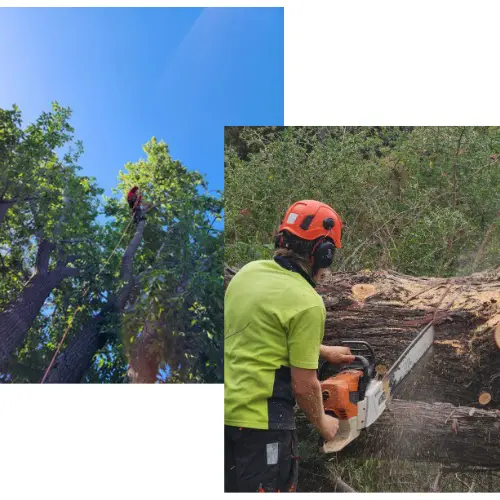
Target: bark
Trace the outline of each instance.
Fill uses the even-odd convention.
[[[94,355],[105,346],[105,338],[101,333],[102,327],[108,317],[114,310],[112,306],[105,306],[98,315],[85,323],[77,334],[70,341],[67,348],[58,355],[54,364],[44,383],[79,383],[91,365]]]
[[[372,426],[362,431],[358,438],[337,454],[339,459],[349,457],[391,460],[406,460],[438,462],[447,466],[460,467],[483,467],[494,470],[500,470],[500,410],[484,410],[466,407],[459,407],[446,403],[411,402],[402,400],[392,400],[389,407]],[[317,446],[318,436],[302,414],[298,414],[298,426],[300,434],[312,446]],[[325,455],[326,460],[334,455]]]
[[[106,342],[106,338],[102,328],[110,314],[119,314],[123,311],[134,285],[135,280],[133,274],[133,260],[143,236],[145,221],[141,220],[137,225],[136,231],[123,256],[119,280],[124,283],[118,293],[110,298],[98,315],[86,322],[79,332],[71,338],[65,350],[58,356],[54,365],[46,379],[45,383],[79,383],[89,368],[96,353],[103,348]]]
[[[44,239],[39,245],[34,275],[18,297],[8,305],[0,314],[0,366],[5,367],[15,350],[23,344],[29,329],[39,313],[45,301],[50,294],[65,278],[78,275],[80,273],[79,269],[68,267],[63,262],[59,262],[53,270],[49,272],[49,263],[51,252],[55,249],[55,245]]]
[[[428,322],[435,318],[436,341],[428,353],[399,388],[396,397],[420,400],[431,402],[442,401],[464,405],[478,405],[479,394],[484,391],[491,394],[492,399],[487,408],[498,407],[500,399],[500,350],[495,340],[496,329],[500,322],[500,272],[496,271],[480,273],[451,279],[406,276],[395,272],[374,272],[344,273],[331,274],[317,289],[324,300],[327,311],[326,327],[324,344],[337,345],[343,340],[366,340],[374,347],[378,364],[382,364],[389,368],[415,336]],[[227,284],[236,271],[226,268],[225,276]],[[442,298],[441,311],[435,314],[436,307]],[[447,294],[443,299],[443,292],[447,290]]]

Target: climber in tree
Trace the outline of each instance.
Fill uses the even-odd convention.
[[[134,222],[138,223],[139,220],[141,220],[142,210],[142,196],[139,192],[138,186],[134,186],[129,192],[127,196],[127,200],[130,208],[134,217]]]

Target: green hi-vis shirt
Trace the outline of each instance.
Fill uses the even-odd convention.
[[[275,261],[261,260],[247,264],[233,278],[226,290],[224,310],[224,374],[225,396],[225,425],[256,429],[290,430],[295,428],[293,409],[295,403],[291,385],[291,366],[306,369],[317,369],[320,347],[324,333],[326,310],[322,299],[307,280],[298,273],[284,268]]]

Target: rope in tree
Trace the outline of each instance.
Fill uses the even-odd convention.
[[[78,312],[82,309],[82,305],[78,305],[75,310],[72,317],[69,322],[58,345],[46,370],[41,381],[41,385],[44,383],[53,365],[63,343],[67,335]],[[131,218],[126,228],[122,233],[120,238],[118,242],[109,256],[95,277],[96,278],[100,275],[110,261],[131,225],[134,220],[135,216],[134,212],[137,206],[141,199],[141,196],[138,196],[133,208]],[[82,294],[81,299],[82,300],[86,297],[90,290],[90,286],[89,284]]]

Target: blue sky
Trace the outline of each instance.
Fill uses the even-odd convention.
[[[255,8],[63,8],[1,8],[0,13],[0,107],[8,108],[15,103],[20,107],[26,125],[44,111],[49,111],[52,99],[72,108],[75,136],[84,142],[85,153],[81,161],[84,175],[95,176],[108,196],[115,185],[118,172],[127,161],[135,161],[144,156],[141,146],[153,136],[166,141],[174,158],[180,160],[189,168],[205,173],[211,189],[223,189],[223,125],[282,125],[284,112],[283,37],[283,9]]]

